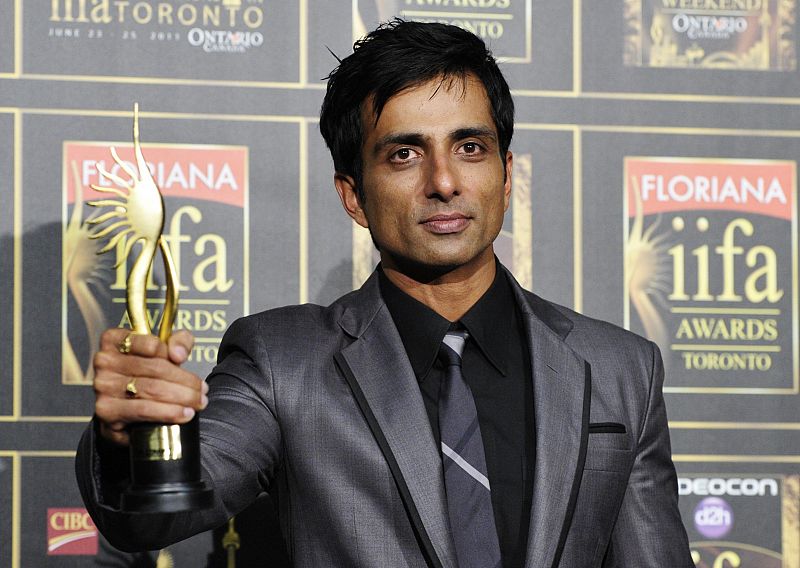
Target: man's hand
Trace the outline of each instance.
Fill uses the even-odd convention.
[[[208,402],[206,395],[208,388],[207,384],[194,374],[184,370],[180,366],[188,357],[194,342],[192,335],[185,331],[177,331],[165,345],[156,336],[131,334],[127,329],[116,328],[107,330],[102,334],[100,349],[94,359],[95,378],[94,387],[96,397],[95,414],[99,421],[101,436],[120,445],[127,445],[129,441],[127,425],[136,422],[151,422],[175,424],[186,423],[194,417],[196,411],[205,408]],[[135,397],[128,392],[128,386],[133,381]],[[121,348],[129,335],[129,350]]]

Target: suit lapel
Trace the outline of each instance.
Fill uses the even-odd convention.
[[[455,566],[455,554],[446,513],[446,505],[441,462],[432,433],[419,386],[398,333],[387,308],[380,297],[377,276],[373,274],[349,306],[339,321],[344,331],[357,339],[336,356],[336,360],[347,380],[387,460],[430,565],[435,566]]]
[[[571,330],[571,322],[553,307],[534,296],[529,296],[515,284],[518,304],[522,311],[529,343],[533,383],[536,451],[533,491],[526,563],[527,568],[557,566],[565,543],[576,501],[585,459],[591,390],[590,367],[562,340]]]

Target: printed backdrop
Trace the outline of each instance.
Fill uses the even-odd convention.
[[[318,131],[318,113],[328,72],[363,33],[391,17],[454,23],[483,37],[499,57],[518,104],[513,201],[496,249],[521,282],[549,299],[644,334],[660,345],[668,372],[665,387],[683,516],[696,566],[800,568],[800,393],[798,307],[798,211],[797,162],[800,151],[800,83],[796,0],[623,0],[618,2],[519,0],[41,0],[0,0],[0,566],[223,566],[227,560],[222,538],[228,529],[240,533],[239,566],[284,566],[285,558],[276,530],[268,496],[226,526],[164,550],[135,556],[116,552],[101,538],[83,508],[73,477],[74,448],[93,408],[91,360],[102,328],[124,324],[125,241],[88,240],[99,212],[86,202],[106,198],[131,167],[132,103],[140,103],[143,150],[167,203],[165,236],[179,269],[182,304],[175,323],[198,337],[189,366],[202,375],[212,367],[222,333],[237,316],[300,301],[326,304],[364,281],[377,260],[367,232],[355,228],[340,208],[332,183],[332,162]],[[163,278],[157,270],[151,276],[149,317],[159,318]]]

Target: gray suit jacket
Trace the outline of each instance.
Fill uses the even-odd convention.
[[[100,464],[91,427],[81,442],[77,463],[82,494],[96,523],[114,545],[124,549],[154,548],[223,523],[267,488],[277,500],[287,548],[296,566],[431,566],[456,567],[456,557],[448,523],[441,462],[416,379],[373,274],[364,286],[327,307],[304,305],[271,310],[236,321],[224,336],[219,363],[209,378],[211,404],[200,416],[204,475],[214,485],[216,504],[212,510],[156,517],[120,514],[98,474]],[[513,284],[525,322],[532,363],[537,450],[526,567],[692,567],[686,536],[677,507],[677,489],[661,389],[664,372],[656,345],[610,324],[593,320],[543,300]]]

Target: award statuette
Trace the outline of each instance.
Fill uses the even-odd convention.
[[[110,251],[119,245],[124,251],[118,263],[125,263],[137,242],[141,246],[127,278],[126,303],[133,334],[151,334],[151,328],[147,312],[147,282],[158,248],[163,259],[166,288],[166,295],[158,336],[164,343],[169,339],[178,305],[178,278],[168,245],[162,235],[165,215],[163,198],[146,164],[139,141],[138,104],[134,104],[133,143],[135,166],[122,161],[112,146],[111,153],[116,164],[131,180],[126,180],[99,167],[100,173],[114,183],[117,187],[91,186],[95,191],[110,194],[114,197],[88,202],[93,207],[112,208],[87,221],[94,225],[103,225],[90,238],[96,239],[111,236],[98,255]],[[131,424],[130,430],[131,486],[122,494],[121,509],[130,512],[171,512],[210,507],[213,491],[201,480],[198,415],[190,421],[184,425],[145,423]],[[128,391],[135,396],[135,386],[128,386]]]

